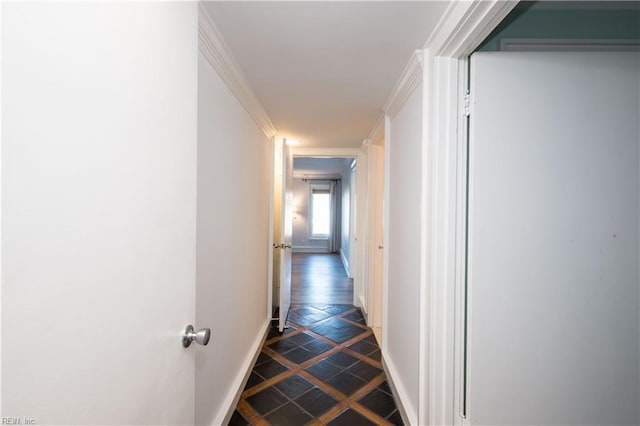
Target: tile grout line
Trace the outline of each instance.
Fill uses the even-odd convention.
[[[243,391],[236,410],[250,423],[257,426],[270,425],[265,417],[291,403],[303,413],[312,417],[309,424],[320,425],[332,420],[350,409],[378,425],[389,425],[393,423],[357,402],[376,389],[394,398],[378,386],[386,380],[384,370],[370,381],[349,370],[359,362],[383,370],[381,362],[348,347],[362,341],[375,347],[371,354],[380,350],[378,344],[364,340],[374,334],[370,327],[345,317],[354,313],[361,313],[359,308],[353,307],[334,314],[310,305],[292,306],[292,310],[307,307],[330,315],[326,318],[304,325],[297,323],[293,320],[288,321],[296,328],[291,332],[265,339],[261,352],[287,369],[267,379],[257,372],[252,370],[263,381]],[[267,346],[302,334],[305,334],[320,342],[327,344],[330,348],[301,363],[290,360],[283,355],[301,348],[314,353],[303,347],[313,341],[300,344],[293,342],[296,346],[281,353]],[[317,417],[295,401],[315,388],[316,387],[337,402],[327,411]],[[332,320],[338,320],[348,325],[357,327],[363,331],[351,338],[340,343],[334,341],[312,330]],[[327,364],[340,370],[326,381],[304,370],[338,353],[343,353],[355,359],[353,363],[345,367],[327,360]],[[270,387],[283,396],[286,401],[261,415],[246,400],[252,396]],[[354,394],[346,395],[326,382],[343,373],[345,373],[365,382]],[[293,398],[274,386],[285,380],[297,375],[314,386]],[[339,338],[349,334],[354,330],[347,328]],[[364,345],[358,348],[366,351],[368,346]],[[387,417],[392,416],[398,408],[396,407]]]

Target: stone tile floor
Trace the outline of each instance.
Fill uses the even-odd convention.
[[[271,328],[229,425],[323,425],[403,425],[381,364],[381,353],[371,329],[367,327],[359,309],[351,305],[292,305],[288,319],[289,328],[280,336],[275,325]]]

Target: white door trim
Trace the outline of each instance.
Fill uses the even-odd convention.
[[[500,40],[500,51],[601,51],[640,51],[640,41],[636,39],[565,39],[557,38],[551,39],[529,38],[504,38]]]
[[[424,107],[422,168],[427,176],[423,179],[422,198],[425,209],[422,219],[424,246],[421,269],[427,273],[423,277],[420,305],[420,367],[418,424],[464,424],[465,420],[460,413],[463,389],[459,382],[461,378],[462,340],[460,314],[464,308],[464,299],[461,295],[464,286],[466,230],[465,222],[466,178],[466,139],[463,96],[465,88],[466,74],[465,60],[516,5],[519,1],[476,0],[467,2],[452,2],[424,47],[423,61]]]
[[[356,148],[330,147],[326,148],[318,147],[306,147],[294,146],[291,150],[293,157],[328,157],[351,158],[349,157],[358,158],[361,154],[360,147]]]

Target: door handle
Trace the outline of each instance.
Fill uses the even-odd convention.
[[[380,245],[379,244],[378,249],[383,249],[383,247],[384,246]]]
[[[277,249],[291,249],[293,245],[285,243],[280,243],[282,244],[273,244],[273,247]]]
[[[205,328],[201,329],[196,332],[191,324],[188,324],[182,334],[182,345],[187,349],[194,341],[199,344],[205,346],[207,345],[210,339],[210,335],[211,333],[209,328]]]

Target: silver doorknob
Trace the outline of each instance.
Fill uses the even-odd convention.
[[[185,348],[189,347],[193,341],[201,345],[207,345],[210,339],[211,332],[209,328],[205,328],[201,329],[196,332],[192,325],[187,325],[182,335],[182,343]]]

